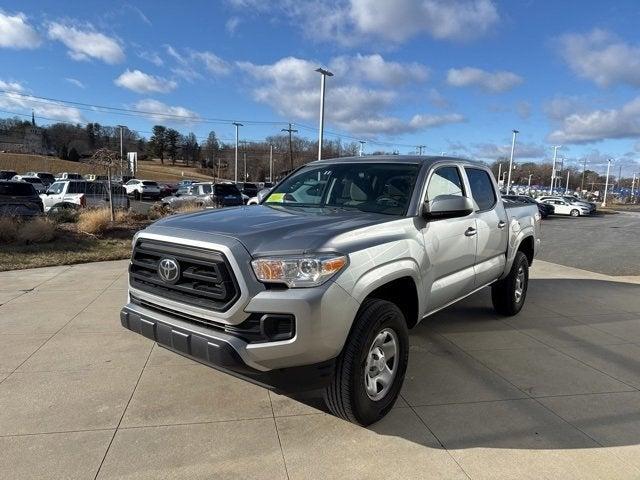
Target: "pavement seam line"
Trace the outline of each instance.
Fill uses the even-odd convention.
[[[289,475],[285,455],[283,449],[278,427],[273,406],[271,395],[271,391],[267,390],[269,400],[272,413],[272,417],[280,449],[286,476],[287,480],[291,480]]]
[[[146,366],[156,345],[155,341],[151,347],[147,356],[145,363],[141,369],[133,389],[120,418],[107,447],[96,472],[94,478],[96,480],[98,476],[106,458],[117,433],[119,429],[121,423],[126,413],[132,399],[136,391],[143,374]]]

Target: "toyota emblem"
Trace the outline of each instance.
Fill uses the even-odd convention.
[[[178,263],[174,259],[170,258],[162,258],[159,263],[157,271],[160,279],[167,283],[175,283],[178,279],[180,275],[180,268]]]

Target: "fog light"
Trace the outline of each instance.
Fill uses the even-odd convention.
[[[295,334],[295,319],[293,315],[271,314],[266,314],[261,317],[260,323],[261,333],[270,341],[290,340]]]

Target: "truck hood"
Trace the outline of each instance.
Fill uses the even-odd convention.
[[[257,205],[226,208],[168,217],[153,224],[146,230],[153,232],[154,227],[168,228],[222,235],[236,239],[244,245],[251,255],[284,254],[299,254],[319,250],[332,239],[343,233],[396,220],[398,216],[324,208],[292,208]]]

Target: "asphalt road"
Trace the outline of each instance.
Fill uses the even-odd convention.
[[[546,261],[609,275],[640,275],[640,213],[634,212],[573,218],[566,216],[551,216],[542,222],[542,247],[538,257]]]

